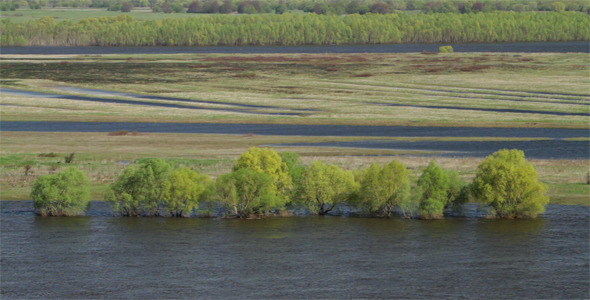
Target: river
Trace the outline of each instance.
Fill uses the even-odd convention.
[[[19,47],[2,47],[0,54],[39,54],[56,55],[77,54],[81,55],[104,54],[166,54],[189,53],[231,53],[254,54],[279,53],[409,53],[426,51],[433,52],[438,52],[439,46],[444,44],[386,44],[382,45],[343,45],[321,46],[270,46],[226,47],[35,47],[31,46]],[[455,52],[525,52],[530,53],[553,52],[560,53],[579,52],[586,53],[590,52],[590,45],[586,42],[533,42],[529,43],[500,43],[478,44],[452,44]]]
[[[589,295],[589,210],[587,206],[549,205],[545,214],[534,220],[490,220],[478,218],[454,218],[432,221],[313,216],[254,220],[219,219],[126,218],[110,216],[107,204],[93,201],[87,217],[38,217],[32,214],[32,201],[2,201],[1,206],[1,299],[28,298],[219,298],[225,299],[332,298],[572,298],[588,299]]]
[[[425,155],[421,151],[429,151],[430,155],[460,157],[483,157],[503,148],[515,148],[524,150],[527,158],[552,159],[588,159],[590,155],[587,138],[590,131],[586,129],[540,128],[496,128],[474,127],[436,127],[400,126],[318,125],[279,124],[170,123],[95,122],[22,122],[0,121],[1,131],[69,132],[114,132],[125,130],[129,132],[152,133],[190,133],[213,134],[302,136],[345,136],[368,137],[431,137],[432,140],[424,141],[366,140],[347,142],[333,142],[266,145],[273,146],[349,147],[358,148],[402,150],[419,151],[414,155]],[[508,138],[508,140],[484,141],[443,141],[436,139],[440,137],[466,138],[475,137]],[[510,138],[540,138],[544,140],[518,141],[511,141]],[[583,138],[583,140],[567,140],[567,138]]]

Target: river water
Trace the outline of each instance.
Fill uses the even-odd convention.
[[[93,201],[87,217],[38,217],[32,214],[32,201],[5,201],[1,204],[1,295],[2,299],[23,298],[272,298],[575,298],[585,299],[589,298],[589,210],[587,206],[548,205],[546,214],[535,220],[489,220],[478,218],[456,218],[432,221],[313,216],[254,220],[220,219],[126,218],[110,216],[107,204]]]
[[[231,53],[254,54],[277,53],[409,53],[426,51],[433,52],[438,52],[439,47],[444,44],[385,44],[383,45],[345,45],[301,46],[280,46],[214,47],[35,47],[31,46],[21,47],[1,47],[0,54],[52,54],[56,55],[69,54],[81,54],[85,55],[98,54],[164,54],[187,53]],[[545,52],[568,53],[579,52],[586,53],[590,52],[590,45],[586,42],[532,42],[528,43],[453,44],[454,52],[521,52],[536,53]]]
[[[483,157],[503,148],[515,148],[524,150],[527,158],[552,159],[589,159],[590,149],[588,140],[566,140],[570,138],[587,138],[590,134],[589,129],[539,128],[496,128],[474,127],[440,127],[329,125],[268,124],[158,123],[107,122],[22,122],[0,121],[1,131],[73,132],[114,132],[124,130],[129,132],[154,133],[186,133],[256,135],[311,136],[346,136],[369,137],[432,137],[434,140],[418,141],[372,140],[366,140],[347,142],[333,142],[266,145],[273,146],[349,147],[359,148],[401,150],[405,152],[416,151],[415,155],[425,155],[420,153],[424,151],[440,156],[465,157]],[[452,137],[456,138],[477,137],[508,138],[541,138],[545,140],[519,141],[502,140],[492,141],[445,141],[435,140],[439,137]]]

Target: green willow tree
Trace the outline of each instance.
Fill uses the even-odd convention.
[[[186,167],[179,167],[170,173],[167,179],[163,183],[162,190],[162,196],[163,208],[169,212],[171,216],[180,217],[190,216],[198,207],[200,201],[206,194],[207,188],[213,183],[209,176],[200,174]]]
[[[443,211],[448,202],[448,196],[447,192],[449,188],[449,179],[447,174],[432,160],[417,181],[417,190],[420,195],[421,202],[419,208],[419,217],[425,219],[438,219],[443,217]]]
[[[164,183],[168,180],[172,167],[162,159],[154,158],[144,160],[137,164],[127,167],[119,178],[112,184],[110,189],[105,195],[105,200],[111,204],[113,211],[124,216],[139,216],[143,215],[150,216],[161,216],[162,201],[164,198]]]
[[[224,204],[227,209],[235,216],[246,218],[255,215],[265,215],[277,210],[281,210],[285,206],[284,198],[277,195],[274,180],[270,175],[248,168],[241,168],[229,173],[218,177],[215,184],[215,194],[217,199]]]
[[[337,166],[329,165],[319,161],[315,161],[304,170],[297,194],[299,199],[298,200],[314,213],[321,215],[325,215],[334,209],[335,206],[348,201],[357,188],[357,184],[354,179],[352,172],[343,170]]]
[[[437,165],[434,161],[431,161],[418,180],[415,192],[416,196],[419,200],[418,213],[420,218],[427,219],[438,219],[443,217],[444,208],[452,208],[455,212],[462,213],[463,209],[463,204],[467,202],[469,198],[469,189],[466,183],[461,179],[456,171],[448,170],[444,170]]]
[[[74,216],[83,215],[88,205],[90,197],[89,186],[89,180],[83,172],[74,167],[69,168],[56,174],[40,176],[33,184],[31,192],[31,196],[34,202],[35,213],[44,216]]]
[[[241,155],[236,162],[234,166],[234,171],[244,168],[248,168],[258,172],[264,173],[270,176],[273,180],[274,187],[277,195],[286,197],[293,186],[292,179],[289,173],[289,169],[286,163],[284,162],[279,154],[270,148],[264,148],[252,147]]]
[[[549,198],[545,194],[546,190],[546,186],[538,181],[538,175],[532,164],[525,160],[524,152],[516,149],[509,150],[504,148],[485,158],[483,162],[477,167],[476,175],[471,186],[473,197],[481,203],[490,206],[497,217],[502,218],[534,218],[539,214],[545,212],[545,205],[549,202]]]
[[[409,201],[410,193],[410,176],[409,172],[403,164],[397,161],[393,161],[382,167],[377,164],[373,164],[368,168],[362,172],[358,194],[355,201],[363,210],[380,215],[390,216],[396,207],[403,203]]]

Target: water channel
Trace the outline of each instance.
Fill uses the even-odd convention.
[[[1,54],[49,54],[53,55],[72,54],[90,55],[97,54],[165,54],[188,53],[232,53],[253,54],[276,53],[409,53],[426,51],[431,52],[438,52],[439,47],[444,44],[383,44],[381,45],[333,45],[311,46],[257,46],[235,47],[230,46],[224,47],[90,47],[36,47],[32,46],[18,47],[2,47]],[[452,44],[454,52],[525,52],[532,53],[545,52],[568,53],[581,52],[586,53],[590,52],[590,45],[586,42],[529,42],[525,43],[494,43],[482,44],[478,43],[466,44]]]

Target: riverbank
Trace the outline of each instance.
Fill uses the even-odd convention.
[[[101,200],[110,183],[115,181],[127,165],[141,158],[154,157],[162,158],[174,165],[185,166],[214,177],[230,172],[237,157],[251,147],[262,147],[277,143],[325,142],[367,140],[367,137],[250,135],[154,133],[130,132],[126,134],[101,132],[58,133],[54,132],[18,132],[2,131],[2,153],[0,157],[0,200],[29,200],[31,182],[40,175],[56,173],[73,164],[88,175],[91,183],[92,200]],[[416,151],[396,149],[372,149],[307,146],[303,147],[285,145],[274,147],[277,152],[290,151],[299,153],[305,166],[315,160],[337,165],[348,170],[364,169],[373,163],[385,164],[395,159],[406,165],[416,179],[433,158],[442,168],[457,171],[463,179],[469,182],[473,179],[477,165],[482,161],[484,157],[445,157],[434,151]],[[548,185],[551,202],[556,204],[589,205],[590,185],[586,185],[589,159],[529,159],[539,173],[539,180]],[[73,163],[66,165],[64,157],[75,152]],[[409,142],[413,138],[403,138]]]

